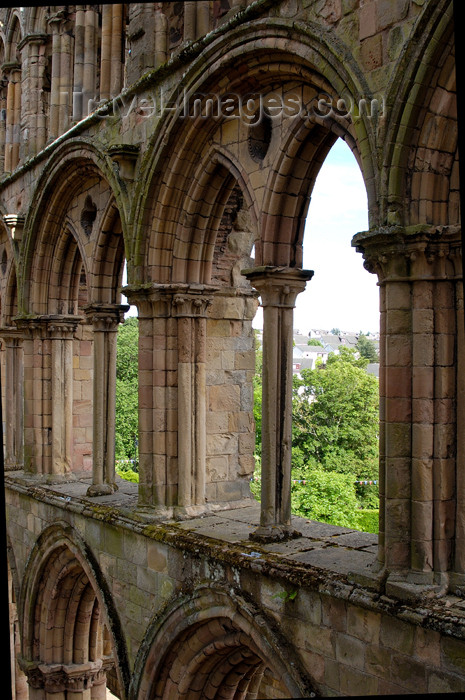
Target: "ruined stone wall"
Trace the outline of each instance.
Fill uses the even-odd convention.
[[[312,689],[323,694],[364,694],[463,690],[463,597],[465,589],[465,418],[463,293],[452,6],[450,0],[216,0],[212,1],[0,9],[0,150],[4,175],[0,181],[0,326],[12,587],[18,605],[19,663],[38,699],[48,690],[103,696],[106,683],[130,700],[196,692],[200,678],[205,698],[232,688],[251,697],[302,696]],[[343,138],[359,163],[367,191],[370,228],[352,240],[380,285],[380,533],[378,541],[349,532],[322,530],[318,523],[295,523],[290,514],[292,313],[297,295],[311,282],[312,271],[302,269],[304,228],[312,189],[322,163],[337,138]],[[116,330],[126,311],[121,291],[139,314],[139,485],[127,489],[114,472]],[[253,391],[254,353],[252,323],[259,296],[264,316],[261,505],[254,507],[248,486],[254,465]],[[122,291],[122,273],[127,263],[128,285]],[[221,659],[217,678],[208,665]]]
[[[251,526],[249,509],[239,509],[230,521],[212,516],[202,531],[202,519],[162,525],[142,521],[132,512],[130,495],[111,505],[95,504],[74,494],[65,506],[61,490],[39,489],[23,481],[8,488],[8,509],[11,561],[15,561],[14,582],[21,582],[18,602],[21,612],[31,615],[35,599],[23,598],[31,579],[62,536],[82,558],[92,563],[95,589],[105,592],[102,614],[117,640],[113,647],[120,697],[149,698],[150,681],[169,649],[176,648],[177,661],[187,674],[199,620],[208,622],[210,632],[204,629],[203,647],[212,639],[220,650],[223,628],[214,629],[216,619],[228,617],[233,629],[239,629],[250,649],[262,638],[261,655],[267,654],[268,669],[258,697],[308,697],[310,693],[352,695],[464,692],[464,675],[463,600],[450,595],[441,601],[425,598],[402,603],[354,582],[350,576],[307,565],[291,557],[292,549],[278,551],[257,546],[242,538]],[[341,536],[346,548],[350,540],[347,530],[324,525],[326,536],[335,542]],[[362,551],[353,547],[351,554],[353,567]],[[351,538],[358,534],[358,547],[368,536],[353,532]]]

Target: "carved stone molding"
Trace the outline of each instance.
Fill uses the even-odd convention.
[[[364,256],[364,267],[370,272],[378,275],[380,284],[392,281],[396,282],[422,280],[460,279],[462,275],[461,229],[457,226],[442,226],[436,227],[420,226],[408,227],[392,226],[357,234],[352,241],[352,246]]]
[[[29,662],[23,659],[18,659],[21,668],[27,677],[28,685],[34,689],[42,689],[49,693],[57,693],[70,691],[75,692],[83,691],[88,689],[103,682],[106,671],[103,667],[102,660],[80,664],[42,664],[39,662]]]
[[[129,305],[117,304],[103,304],[95,303],[87,306],[84,309],[88,323],[93,325],[94,330],[110,332],[115,331],[116,333],[118,325],[124,321],[124,314],[130,309]]]

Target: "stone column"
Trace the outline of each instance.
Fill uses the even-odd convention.
[[[110,92],[111,84],[111,57],[112,35],[112,5],[103,4],[102,9],[101,49],[100,76],[100,100],[108,100],[111,96]]]
[[[196,8],[197,2],[190,0],[185,0],[184,5],[184,30],[183,41],[186,43],[190,43],[196,39]]]
[[[20,129],[21,111],[21,65],[12,63],[2,65],[3,71],[8,77],[6,105],[5,149],[5,155],[4,166],[5,172],[10,172],[14,170],[19,162]]]
[[[208,307],[211,303],[211,297],[188,288],[185,293],[177,294],[173,297],[173,316],[177,319],[178,357],[177,371],[178,379],[178,489],[177,504],[185,512],[192,512],[192,508],[196,506],[202,507],[205,503],[206,459],[206,320]]]
[[[115,97],[121,92],[122,84],[122,47],[123,25],[123,5],[118,3],[112,5],[112,22],[111,45],[111,61],[110,84],[110,97]]]
[[[125,292],[131,303],[137,305],[139,314],[139,507],[164,514],[173,513],[175,509],[190,513],[201,510],[205,503],[206,455],[206,317],[214,288],[201,285],[154,285],[149,289],[126,288]]]
[[[126,305],[110,304],[100,304],[96,303],[88,306],[85,310],[88,321],[93,327],[93,353],[94,361],[93,384],[93,482],[88,491],[88,496],[95,496],[113,493],[117,488],[115,481],[115,408],[116,386],[116,346],[118,325],[123,321],[125,312],[130,308]]]
[[[46,336],[45,324],[41,323],[40,316],[33,319],[23,318],[14,319],[23,336],[24,378],[24,470],[39,475],[46,474],[49,470],[48,466],[51,453],[50,447],[51,441],[51,420],[49,414],[49,406],[50,402],[49,387],[51,382],[50,369],[50,342]]]
[[[52,45],[51,68],[51,86],[49,112],[49,136],[54,139],[60,134],[60,114],[61,110],[60,105],[61,79],[61,38],[62,26],[64,18],[62,11],[51,16],[48,21],[52,31]]]
[[[93,6],[87,6],[85,13],[84,48],[84,54],[82,98],[82,116],[86,117],[90,112],[89,102],[97,100],[96,82],[97,72],[97,66],[98,24],[98,13]]]
[[[399,227],[355,236],[353,243],[364,255],[366,268],[378,274],[381,290],[382,310],[380,367],[383,429],[381,433],[380,458],[380,523],[383,527],[380,540],[379,563],[388,576],[386,588],[396,595],[406,595],[417,584],[433,594],[446,590],[451,572],[463,574],[465,570],[461,552],[460,521],[465,502],[461,494],[463,447],[465,431],[463,378],[459,370],[463,353],[463,314],[459,311],[462,292],[460,232],[456,227],[425,228],[408,230]]]
[[[48,331],[51,342],[51,431],[52,435],[51,474],[56,475],[63,475],[72,471],[73,444],[73,337],[80,319],[58,319],[48,322]]]
[[[24,412],[23,399],[23,340],[22,333],[15,328],[1,328],[0,333],[0,338],[3,342],[5,349],[5,377],[6,381],[5,392],[5,409],[3,413],[5,420],[5,470],[23,469],[23,416]]]
[[[72,117],[73,121],[79,121],[83,116],[84,105],[83,96],[84,65],[85,57],[85,6],[78,6],[76,8],[75,30],[74,51],[74,65],[73,88],[73,106]]]
[[[17,317],[15,321],[23,336],[24,380],[24,469],[54,479],[67,475],[72,469],[72,425],[73,409],[72,398],[73,376],[72,351],[73,337],[81,317],[77,316],[57,316],[43,315],[31,319]]]
[[[168,54],[168,22],[166,16],[163,12],[159,2],[155,10],[155,67],[158,67],[166,62]]]
[[[21,150],[20,157],[28,157],[38,152],[45,144],[46,139],[45,128],[45,117],[42,99],[42,93],[45,63],[45,46],[49,36],[45,34],[29,34],[17,45],[22,55],[22,88],[21,93],[22,99]]]
[[[292,358],[293,336],[293,311],[297,295],[305,289],[306,283],[313,276],[313,272],[301,269],[266,266],[242,272],[260,294],[263,311],[263,371],[262,416],[262,466],[260,527],[249,536],[258,542],[280,540],[299,535],[291,528],[291,501],[290,497],[291,479],[292,405]]]

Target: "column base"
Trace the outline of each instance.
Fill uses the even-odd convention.
[[[449,590],[449,575],[445,572],[423,572],[410,571],[401,573],[390,573],[387,577],[385,587],[385,591],[386,595],[405,601],[412,602],[422,599],[428,599],[439,598],[447,594]]]
[[[111,495],[118,490],[118,486],[114,482],[113,484],[106,483],[102,484],[92,484],[88,489],[86,495],[89,497],[96,497],[100,496]]]
[[[297,538],[302,536],[302,533],[289,526],[279,525],[271,525],[269,526],[260,526],[254,531],[249,534],[249,539],[255,542],[264,543],[268,543],[280,541],[285,541]]]

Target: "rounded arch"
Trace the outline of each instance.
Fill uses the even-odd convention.
[[[11,13],[8,23],[7,36],[7,61],[11,63],[21,63],[21,57],[18,51],[18,44],[20,43],[23,33],[23,19],[18,9],[19,8],[14,8]]]
[[[60,298],[59,294],[50,292],[54,285],[64,291],[62,281],[66,276],[66,266],[75,267],[75,277],[79,276],[75,260],[80,259],[85,272],[88,302],[99,300],[102,295],[101,289],[113,285],[112,293],[107,291],[107,296],[115,295],[122,262],[116,259],[114,252],[116,247],[120,258],[124,255],[124,233],[125,227],[124,202],[117,194],[120,190],[108,158],[88,143],[78,140],[66,144],[55,152],[44,171],[37,186],[35,198],[37,205],[30,210],[25,222],[21,277],[21,308],[24,313],[58,313],[54,306]],[[117,275],[108,275],[108,267],[114,265],[119,269]],[[78,301],[65,299],[64,307],[67,302],[76,308]]]
[[[455,72],[452,3],[446,0],[429,4],[420,17],[412,37],[406,44],[386,96],[386,112],[388,116],[380,142],[385,144],[380,189],[380,224],[403,225],[426,224],[456,224],[458,220],[458,167],[455,86]]]
[[[272,90],[279,86],[305,86],[304,97],[313,89],[312,97],[319,89],[330,89],[333,95],[350,97],[353,105],[362,97],[370,97],[366,82],[341,44],[328,46],[311,24],[292,24],[283,20],[273,20],[265,22],[257,20],[228,34],[228,49],[225,60],[222,37],[202,53],[202,60],[194,62],[171,101],[179,107],[161,119],[141,167],[141,177],[133,217],[139,224],[135,237],[134,259],[135,267],[147,264],[149,257],[143,243],[144,232],[150,232],[147,238],[157,237],[162,245],[156,244],[157,254],[162,258],[173,245],[182,227],[182,237],[186,236],[183,208],[189,185],[195,175],[199,161],[206,163],[206,154],[213,143],[223,146],[229,152],[233,151],[233,143],[238,144],[236,149],[247,149],[247,130],[233,136],[224,116],[217,119],[204,119],[199,130],[201,114],[194,118],[178,118],[187,103],[200,93],[207,103],[209,94],[219,95],[229,93],[244,95],[251,91]],[[374,117],[371,121],[363,113],[355,120],[348,120],[347,130],[351,133],[353,143],[361,144],[357,155],[364,172],[371,206],[376,206],[376,184],[374,176]],[[246,163],[245,151],[237,154],[237,162]],[[253,172],[253,165],[245,165],[248,176]],[[254,185],[253,190],[262,190],[258,196],[263,197],[263,187]],[[150,231],[153,220],[160,230]],[[263,201],[259,201],[256,208],[261,209]],[[300,114],[295,118],[305,121]],[[266,163],[270,167],[271,155]],[[223,78],[227,70],[228,79]]]
[[[23,579],[18,611],[22,627],[22,644],[21,651],[24,668],[30,670],[40,664],[83,664],[95,662],[97,668],[114,668],[122,698],[126,696],[129,678],[128,658],[122,629],[108,587],[92,551],[68,523],[56,522],[41,533],[29,557]]]
[[[261,687],[262,692],[258,697],[266,697],[266,684],[275,684],[286,697],[309,697],[313,692],[312,682],[300,670],[295,654],[291,655],[282,639],[275,633],[262,612],[231,588],[205,584],[173,600],[153,621],[137,658],[130,693],[131,700],[153,700],[171,697],[181,697],[202,699],[211,698],[256,697]]]

